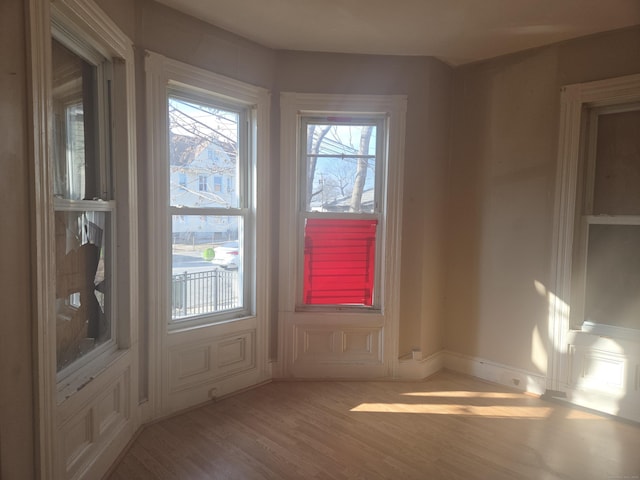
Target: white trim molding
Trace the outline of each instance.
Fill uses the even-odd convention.
[[[418,380],[427,378],[445,369],[471,376],[493,383],[536,395],[544,395],[546,388],[546,375],[488,360],[484,358],[466,355],[446,350],[441,350],[422,359],[414,359],[409,356],[400,359],[398,369],[398,378],[404,380]]]
[[[544,395],[546,388],[546,377],[545,375],[502,364],[478,357],[466,355],[449,351],[441,352],[444,359],[444,368],[452,371],[469,375],[494,383],[506,386],[537,395]]]
[[[405,357],[399,359],[397,371],[397,377],[400,379],[411,379],[413,380],[424,379],[437,373],[443,369],[445,364],[445,351],[442,350],[421,359],[415,359],[410,356]]]
[[[132,43],[92,0],[30,0],[28,4],[30,97],[33,252],[34,333],[37,421],[36,476],[42,480],[70,478],[101,478],[139,426],[138,408],[138,270],[136,256],[138,249],[136,146],[135,141],[134,60]],[[54,252],[53,196],[51,154],[54,142],[52,120],[52,57],[51,52],[53,24],[57,35],[78,46],[99,52],[113,67],[113,79],[111,141],[117,209],[117,245],[118,299],[116,316],[118,349],[96,358],[65,380],[64,385],[58,384],[56,373],[56,320],[54,312],[56,275]]]

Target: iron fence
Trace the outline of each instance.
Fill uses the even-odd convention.
[[[189,316],[218,312],[237,308],[241,306],[239,294],[238,272],[216,269],[209,271],[177,274],[172,276],[172,319],[177,319]]]

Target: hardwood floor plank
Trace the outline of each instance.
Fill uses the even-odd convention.
[[[157,479],[163,480],[228,479],[367,479],[456,479],[607,480],[615,478],[640,478],[640,427],[564,405],[548,402],[466,376],[442,372],[422,382],[274,382],[151,425],[142,432],[116,467],[108,480]]]

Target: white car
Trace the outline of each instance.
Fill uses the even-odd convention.
[[[240,262],[240,250],[238,241],[229,241],[214,247],[214,251],[215,255],[213,260],[211,260],[212,264],[227,269],[238,269]]]

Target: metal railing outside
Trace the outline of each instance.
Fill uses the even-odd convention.
[[[238,271],[215,270],[200,272],[186,272],[172,276],[172,320],[191,316],[230,310],[241,306],[238,294]]]

